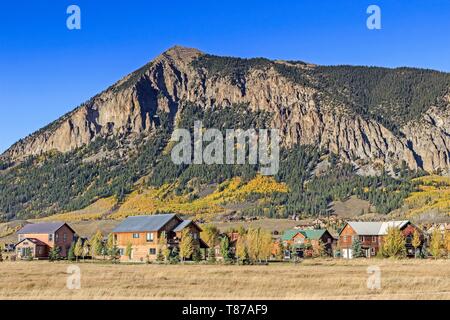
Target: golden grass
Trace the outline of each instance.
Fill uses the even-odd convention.
[[[233,299],[416,299],[450,299],[450,260],[444,260],[371,260],[347,261],[331,260],[308,260],[296,265],[290,263],[274,264],[267,266],[182,265],[120,265],[102,264],[87,262],[78,264],[81,269],[81,290],[70,290],[66,288],[66,270],[70,263],[28,262],[0,262],[0,299]],[[367,266],[378,265],[381,269],[381,290],[375,291],[367,289]]]

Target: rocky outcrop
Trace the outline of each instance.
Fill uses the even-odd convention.
[[[244,103],[254,110],[265,110],[272,114],[272,126],[281,130],[284,145],[290,146],[296,143],[317,145],[329,149],[349,161],[359,160],[373,163],[378,162],[390,168],[404,161],[413,169],[422,168],[428,171],[450,172],[450,100],[446,109],[430,108],[419,121],[407,123],[401,129],[403,135],[395,134],[379,123],[347,112],[346,104],[330,106],[326,99],[322,99],[323,93],[309,86],[298,84],[283,76],[271,64],[249,70],[243,79],[236,81],[224,75],[209,74],[208,70],[192,67],[191,62],[203,54],[198,50],[179,47],[174,47],[161,55],[145,67],[133,73],[47,128],[36,133],[13,145],[4,155],[15,160],[53,150],[67,152],[88,143],[99,136],[116,135],[128,140],[142,133],[151,134],[157,124],[155,120],[157,111],[161,110],[176,115],[182,102],[190,102],[205,108],[216,107],[228,107],[234,104]],[[313,65],[293,65],[297,68],[313,68]]]

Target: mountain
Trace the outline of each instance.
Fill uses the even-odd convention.
[[[320,66],[298,61],[272,61],[264,58],[246,59],[213,56],[194,49],[176,46],[54,122],[14,144],[0,157],[0,211],[5,219],[46,215],[57,212],[81,209],[102,198],[114,195],[121,201],[142,182],[156,186],[183,180],[183,186],[201,176],[201,184],[220,183],[234,176],[252,175],[254,167],[201,169],[194,166],[173,168],[167,159],[168,138],[174,128],[190,125],[194,118],[202,119],[206,125],[224,128],[261,126],[280,129],[285,163],[290,162],[290,168],[282,167],[277,180],[287,183],[295,166],[302,186],[296,200],[279,204],[305,203],[304,185],[322,167],[341,168],[339,173],[329,173],[329,180],[349,175],[344,165],[350,163],[352,180],[357,180],[359,186],[371,183],[358,180],[366,176],[388,176],[377,180],[378,187],[393,177],[423,171],[444,174],[450,174],[450,74],[429,70],[406,68],[392,69],[373,67],[337,66]],[[320,199],[320,213],[332,199]]]

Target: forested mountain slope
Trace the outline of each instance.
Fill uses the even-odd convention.
[[[177,166],[170,161],[168,140],[175,127],[191,128],[195,119],[202,120],[204,127],[225,128],[278,128],[282,137],[282,160],[280,172],[273,179],[288,186],[290,192],[263,196],[265,201],[259,201],[260,195],[248,195],[255,213],[286,216],[290,213],[322,214],[327,212],[329,203],[334,199],[354,195],[372,202],[383,213],[399,207],[415,186],[411,179],[424,171],[445,174],[450,173],[450,74],[435,71],[406,68],[391,69],[371,67],[333,66],[318,66],[302,62],[272,61],[263,58],[245,59],[207,55],[195,49],[174,47],[61,118],[15,144],[0,157],[0,213],[3,220],[45,216],[50,214],[82,209],[101,198],[116,197],[119,206],[136,188],[160,188],[164,185],[172,185],[173,192],[198,198],[206,185],[218,185],[240,176],[244,184],[256,178],[258,167],[253,165]]]

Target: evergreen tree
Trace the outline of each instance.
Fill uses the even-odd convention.
[[[76,244],[72,243],[69,249],[67,258],[68,258],[69,261],[73,261],[77,259],[76,258],[74,251],[75,247],[75,245]]]
[[[357,258],[365,256],[363,254],[363,252],[361,247],[361,243],[359,239],[355,239],[352,244],[352,254],[353,258]]]
[[[192,257],[193,261],[198,263],[199,262],[202,260],[202,256],[201,254],[199,245],[196,245],[194,248],[194,253],[193,251]]]
[[[60,248],[57,246],[55,246],[50,250],[49,255],[49,261],[55,261],[60,260]],[[30,255],[31,257],[31,253],[30,251]]]
[[[120,257],[119,252],[119,248],[114,244],[110,250],[109,249],[109,254],[110,258],[113,263],[117,263]]]
[[[220,243],[220,248],[221,254],[223,258],[224,262],[228,262],[230,259],[229,245],[229,241],[228,236],[224,235],[221,240]]]
[[[178,248],[176,247],[174,247],[171,252],[170,257],[170,263],[175,264],[179,262],[180,261],[180,257]]]

